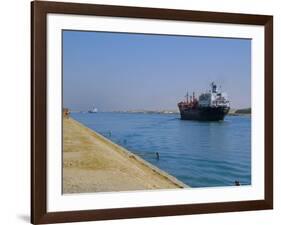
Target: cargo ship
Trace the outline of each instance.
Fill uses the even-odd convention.
[[[192,96],[186,95],[186,101],[178,102],[178,106],[182,120],[187,120],[210,121],[217,121],[224,120],[224,118],[230,110],[230,103],[228,99],[227,94],[218,89],[216,84],[212,81],[210,91],[206,93],[202,93],[199,97],[199,99],[196,99],[194,91]]]

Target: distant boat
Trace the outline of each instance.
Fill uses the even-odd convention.
[[[98,111],[98,110],[94,105],[93,108],[88,111],[88,113],[97,113]]]

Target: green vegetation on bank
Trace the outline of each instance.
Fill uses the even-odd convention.
[[[245,108],[243,109],[230,109],[230,112],[227,114],[231,116],[244,115],[251,115],[251,108]]]
[[[251,114],[251,108],[246,108],[244,109],[239,109],[235,111],[235,113],[240,114]]]

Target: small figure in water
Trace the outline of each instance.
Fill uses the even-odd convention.
[[[125,138],[123,142],[126,146],[127,143],[127,140]]]
[[[109,131],[109,137],[111,137],[111,131]]]
[[[158,152],[156,152],[156,157],[158,161],[160,158],[160,156]]]
[[[240,182],[237,180],[236,179],[235,184],[236,186],[240,186]]]

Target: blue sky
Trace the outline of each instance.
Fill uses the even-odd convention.
[[[195,91],[197,96],[202,92],[209,90],[209,85],[213,80],[228,93],[232,108],[239,108],[250,107],[251,103],[251,41],[244,39],[210,38],[204,37],[153,35],[118,33],[70,31],[63,31],[63,95],[64,107],[68,107],[73,110],[88,110],[93,104],[102,111],[144,109],[149,110],[176,109],[179,101],[183,100],[187,90],[190,92]]]

